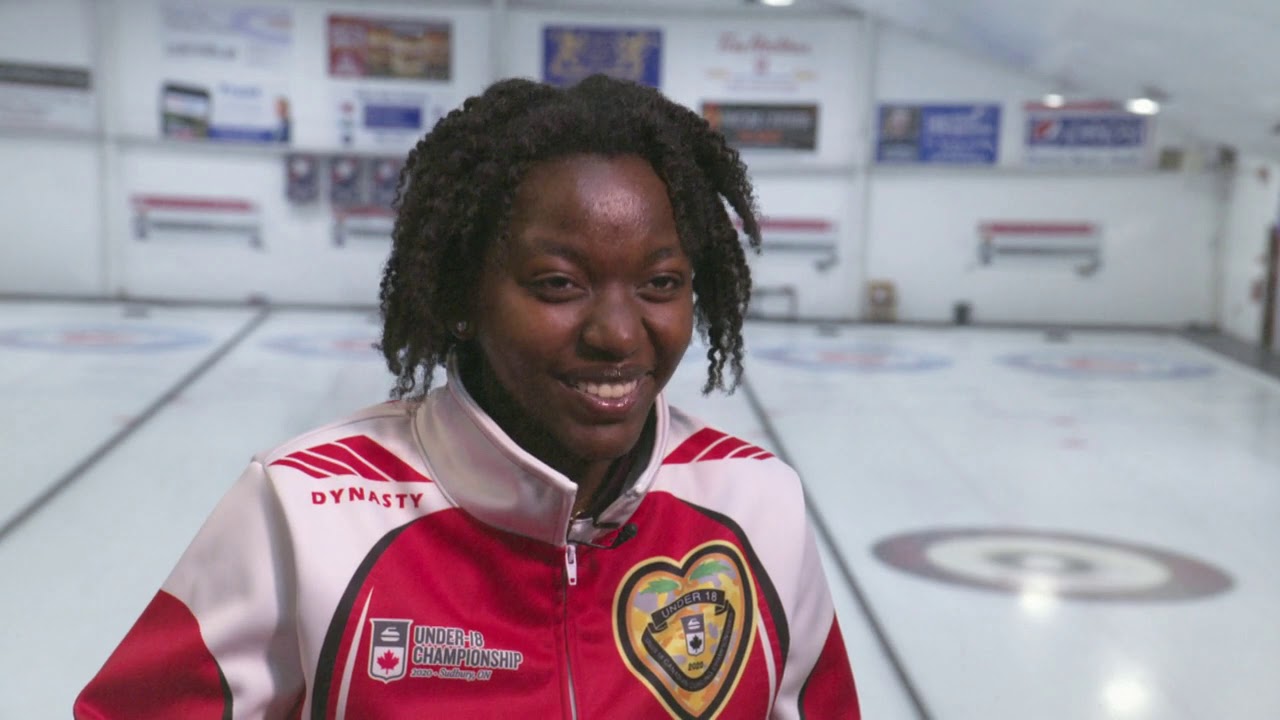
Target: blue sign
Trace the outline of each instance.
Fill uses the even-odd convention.
[[[995,104],[976,105],[880,105],[877,148],[877,163],[902,163],[991,165],[996,163],[999,156],[1000,106]]]
[[[371,129],[419,130],[423,127],[422,116],[422,107],[410,105],[368,104],[363,109],[365,127]]]
[[[543,57],[543,78],[547,83],[561,87],[572,86],[588,76],[598,73],[635,82],[656,88],[660,86],[662,37],[660,30],[653,29],[547,26],[544,30]]]
[[[1031,114],[1028,119],[1027,134],[1027,144],[1031,147],[1086,148],[1124,148],[1141,147],[1146,143],[1147,121],[1146,117],[1125,113],[1084,116],[1060,116]]]
[[[1149,117],[1130,113],[1110,102],[1076,104],[1053,108],[1034,103],[1027,106],[1023,159],[1027,164],[1060,167],[1140,167],[1152,164],[1151,146],[1152,122]]]

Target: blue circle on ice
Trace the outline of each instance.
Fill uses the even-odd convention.
[[[1009,366],[1033,372],[1064,377],[1088,379],[1183,379],[1201,377],[1214,373],[1212,365],[1151,353],[1083,350],[1079,351],[1056,351],[1013,354],[1001,357],[1000,361]]]
[[[7,347],[77,353],[141,353],[173,350],[207,344],[211,339],[202,333],[178,328],[119,325],[82,325],[20,328],[0,331],[0,345]]]
[[[821,345],[795,345],[771,347],[753,351],[752,355],[766,360],[796,367],[829,371],[872,373],[917,372],[934,370],[949,366],[952,360],[938,354],[880,345]]]
[[[374,346],[379,339],[371,335],[358,333],[305,333],[279,336],[265,340],[264,346],[275,351],[293,355],[348,360],[365,360],[376,359],[380,357]]]

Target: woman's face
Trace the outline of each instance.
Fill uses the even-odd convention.
[[[670,378],[690,342],[693,322],[692,265],[680,244],[666,186],[642,157],[578,155],[534,165],[517,188],[506,242],[492,244],[485,259],[471,314],[480,361],[478,387],[469,387],[487,412],[525,449],[576,481],[586,473],[601,471],[636,445],[657,395]]]

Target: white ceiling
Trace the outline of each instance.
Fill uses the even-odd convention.
[[[1167,93],[1160,121],[1207,142],[1233,145],[1243,152],[1280,158],[1280,136],[1271,132],[1280,121],[1280,0],[797,0],[793,8],[767,10],[778,15],[836,9],[854,11],[1015,68],[1061,88],[1069,98],[1124,100],[1154,88]],[[508,5],[581,6],[661,10],[746,11],[746,0],[535,0],[508,0]]]

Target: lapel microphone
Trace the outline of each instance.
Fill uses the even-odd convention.
[[[611,550],[619,547],[636,536],[638,532],[637,526],[633,523],[626,523],[621,528],[613,540],[613,541],[607,544],[600,544],[589,542],[583,542],[578,544],[599,549]],[[596,526],[603,529],[611,527],[608,525],[598,525]]]

